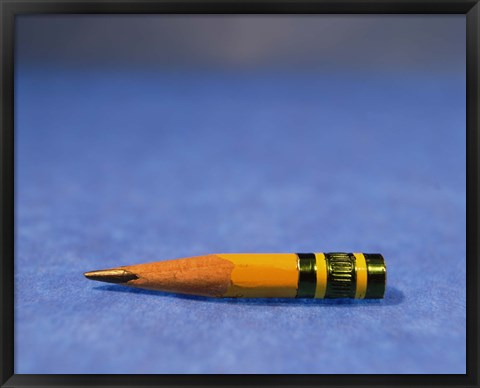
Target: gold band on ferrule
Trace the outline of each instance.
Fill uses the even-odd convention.
[[[367,269],[367,265],[365,257],[363,253],[353,253],[355,260],[356,283],[356,287],[355,298],[358,299],[364,299],[366,294],[367,288],[367,282],[368,276]]]
[[[316,274],[317,278],[315,294],[314,298],[324,298],[326,293],[327,285],[327,268],[326,261],[324,253],[315,253],[316,259],[316,264],[317,272]]]

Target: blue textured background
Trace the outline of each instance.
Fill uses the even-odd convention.
[[[365,17],[310,18],[306,25],[301,18],[270,18],[226,24],[224,18],[202,21],[201,29],[193,19],[158,17],[21,17],[17,21],[15,112],[16,148],[15,373],[465,373],[465,20],[462,16],[377,18]],[[384,301],[250,300],[217,300],[136,290],[89,281],[81,274],[87,270],[215,252],[307,252],[311,251],[356,251],[384,253],[388,268],[388,288]],[[215,42],[215,27],[225,33]],[[121,30],[138,37],[126,39]],[[305,43],[305,35],[319,38]]]

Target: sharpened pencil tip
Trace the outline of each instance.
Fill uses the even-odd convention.
[[[111,283],[125,283],[131,280],[139,279],[135,274],[124,269],[104,269],[106,270],[101,270],[85,272],[84,276],[89,279],[99,281]]]

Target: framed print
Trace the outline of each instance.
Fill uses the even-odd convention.
[[[478,66],[479,8],[477,1],[307,1],[210,2],[122,1],[1,1],[2,44],[1,237],[2,261],[1,386],[146,385],[441,385],[461,386],[478,384]]]

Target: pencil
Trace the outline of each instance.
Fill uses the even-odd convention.
[[[125,266],[83,273],[88,279],[159,291],[213,297],[254,298],[353,298],[357,299],[370,298],[383,298],[386,284],[386,267],[384,259],[381,254],[351,253],[252,253],[236,254],[215,254]]]

